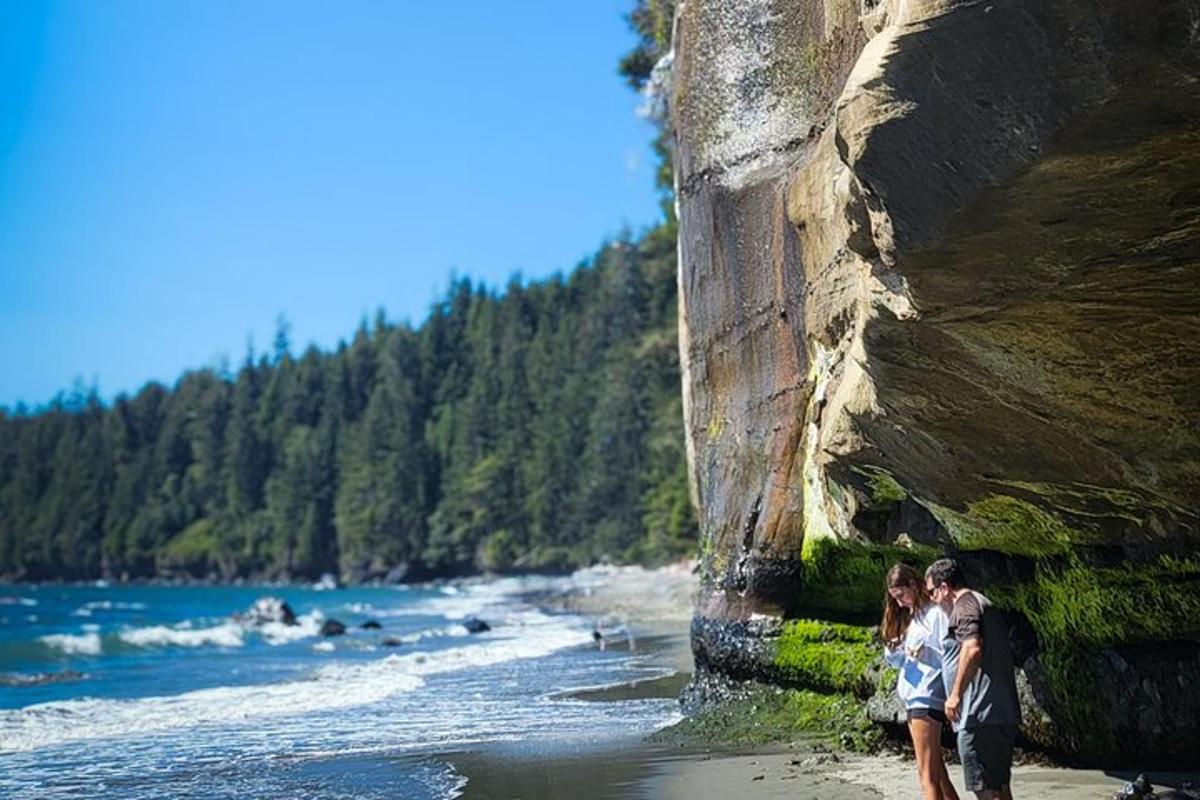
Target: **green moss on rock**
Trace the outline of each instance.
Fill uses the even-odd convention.
[[[807,690],[788,690],[758,685],[744,698],[702,711],[654,734],[650,740],[657,743],[684,746],[704,745],[755,746],[790,743],[798,739],[822,741],[856,751],[870,751],[878,748],[884,735],[868,720],[864,704],[850,695],[828,694]]]
[[[890,473],[883,469],[871,467],[854,468],[854,470],[866,478],[871,501],[875,507],[881,507],[900,502],[908,498],[908,492]]]
[[[1200,565],[1193,560],[1164,557],[1150,564],[1091,568],[1072,558],[1061,564],[1038,562],[1031,581],[988,587],[989,595],[1002,606],[1021,612],[1035,628],[1044,648],[1075,646],[1099,648],[1122,644],[1200,637]]]
[[[775,673],[783,681],[813,689],[835,692],[847,692],[863,697],[869,696],[875,689],[868,673],[880,658],[880,650],[874,642],[874,629],[805,619],[786,622],[775,645],[774,664]]]
[[[1057,516],[1029,502],[1005,495],[990,495],[982,499],[969,503],[964,513],[933,503],[925,503],[927,507],[944,527],[957,546],[963,550],[989,550],[1017,556],[1038,557],[1068,553],[1073,543],[1082,543],[1092,538],[1083,532],[1070,528]]]
[[[904,562],[921,571],[938,556],[934,548],[918,545],[909,548],[839,541],[831,539],[807,539],[802,551],[801,580],[798,590],[801,594],[800,604],[808,614],[840,621],[867,624],[877,621],[881,613],[886,573],[896,562]]]

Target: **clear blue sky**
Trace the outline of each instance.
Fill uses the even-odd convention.
[[[80,376],[108,398],[154,379],[172,383],[185,368],[241,360],[250,335],[260,351],[270,347],[277,314],[290,319],[295,351],[312,342],[329,349],[381,305],[392,319],[421,321],[454,272],[500,286],[516,271],[531,279],[570,269],[625,225],[637,230],[657,220],[649,125],[634,114],[638,99],[615,73],[617,60],[635,41],[623,19],[633,0],[475,0],[445,4],[404,0],[385,2],[82,0],[58,3],[3,0],[0,17],[0,405],[41,404]]]

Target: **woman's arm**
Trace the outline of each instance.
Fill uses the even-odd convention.
[[[903,666],[905,655],[904,647],[902,642],[887,642],[885,645],[885,650],[884,654],[886,662],[893,667],[899,668]]]

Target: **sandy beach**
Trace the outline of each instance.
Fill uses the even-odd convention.
[[[769,800],[856,800],[862,798],[919,800],[921,796],[912,759],[896,754],[864,755],[830,751],[820,743],[800,741],[778,746],[744,749],[636,744],[617,749],[603,748],[545,753],[502,747],[449,755],[457,770],[468,778],[463,797],[475,800],[501,800],[568,797],[578,800],[607,800],[611,798],[654,798],[658,800],[741,797]],[[574,591],[542,599],[545,605],[595,617],[598,629],[606,633],[606,646],[639,648],[673,673],[665,678],[573,694],[574,698],[604,702],[633,697],[668,697],[677,695],[693,669],[688,634],[697,581],[688,563],[652,570],[633,567],[592,570],[581,575]],[[1025,763],[1014,768],[1013,796],[1043,800],[1095,800],[1109,798],[1135,775]],[[1157,787],[1176,786],[1196,776],[1164,773],[1147,773]],[[963,798],[973,796],[963,790],[960,767],[951,764],[951,775]]]

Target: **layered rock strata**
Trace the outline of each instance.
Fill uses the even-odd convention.
[[[681,354],[691,477],[701,520],[703,585],[694,628],[694,650],[701,670],[788,682],[796,618],[867,624],[879,613],[884,570],[897,558],[920,564],[942,551],[955,551],[1013,621],[1030,740],[1080,761],[1148,760],[1197,764],[1200,746],[1200,4],[1062,0],[933,1],[685,0],[676,19],[672,106],[680,232]]]

